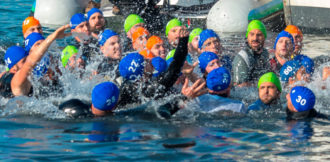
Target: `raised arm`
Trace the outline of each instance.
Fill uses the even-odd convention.
[[[15,74],[11,82],[11,87],[13,95],[17,96],[24,95],[28,95],[31,89],[31,84],[28,79],[27,79],[34,68],[44,55],[54,40],[66,37],[67,36],[71,35],[71,33],[63,33],[66,29],[70,28],[70,25],[65,25],[59,28],[45,39],[39,46],[37,49],[28,55],[24,64],[21,69],[17,72]]]

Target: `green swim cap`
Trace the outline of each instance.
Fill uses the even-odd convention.
[[[67,67],[66,66],[68,62],[70,57],[75,54],[78,53],[78,49],[74,46],[72,45],[68,45],[62,52],[61,59],[63,67]]]
[[[259,29],[264,35],[266,39],[267,37],[267,33],[265,25],[259,20],[254,20],[250,22],[247,29],[246,38],[247,38],[250,31],[254,29]]]
[[[174,49],[170,51],[166,57],[166,61],[174,56],[174,54],[176,50],[177,49]]]
[[[166,37],[168,35],[169,31],[173,28],[178,26],[182,26],[182,22],[180,21],[176,18],[175,18],[171,20],[167,23],[166,28]]]
[[[275,85],[280,92],[282,91],[281,84],[279,79],[274,72],[268,72],[261,76],[258,82],[258,90],[260,86],[263,83],[267,82],[271,82],[271,83],[275,84]]]
[[[188,41],[190,44],[195,37],[200,35],[200,34],[203,30],[200,28],[196,28],[192,30],[189,36],[189,41]]]
[[[124,23],[124,28],[126,33],[135,25],[141,23],[145,23],[144,21],[139,15],[135,14],[130,14],[126,19]]]

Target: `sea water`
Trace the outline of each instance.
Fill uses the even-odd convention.
[[[133,114],[91,119],[68,119],[63,112],[59,111],[57,105],[68,99],[77,98],[89,101],[92,87],[100,82],[99,78],[87,79],[77,79],[76,74],[67,72],[59,78],[64,87],[61,94],[38,98],[19,97],[12,99],[0,98],[0,159],[14,161],[21,160],[27,161],[44,160],[73,160],[77,161],[86,160],[108,160],[117,161],[121,160],[166,161],[212,161],[216,160],[243,161],[288,161],[325,161],[330,159],[330,130],[329,121],[316,119],[311,122],[286,122],[286,112],[282,109],[253,113],[248,115],[230,114],[210,114],[198,113],[191,107],[181,110],[168,121],[160,117],[153,108],[157,107],[157,103],[149,103],[145,114]],[[2,58],[7,48],[13,45],[23,45],[23,39],[21,28],[22,22],[28,16],[33,0],[2,0],[0,8],[0,54]],[[303,53],[314,58],[320,55],[329,56],[330,35],[304,35],[304,48]],[[314,81],[306,86],[313,90],[317,98],[316,109],[325,114],[330,115],[329,91],[321,89],[320,84],[329,85],[329,82],[320,82],[320,70],[317,69],[314,76]],[[229,54],[236,54],[244,45],[244,33],[235,33],[230,35],[220,34],[225,51]],[[256,88],[243,88],[232,91],[232,96],[243,101],[247,105],[256,100],[258,96]],[[60,55],[60,49],[69,44],[71,39],[67,38],[54,43],[49,51],[53,56]],[[276,34],[270,33],[266,43],[267,48],[271,50]],[[87,73],[92,73],[98,63],[93,63],[87,69]],[[281,99],[282,104],[285,105],[285,92],[283,92]],[[44,28],[46,35],[54,29]],[[1,71],[5,70],[3,62],[0,66]],[[36,82],[36,87],[41,88]]]

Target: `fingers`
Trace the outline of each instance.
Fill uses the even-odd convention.
[[[182,88],[183,89],[189,88],[188,87],[189,80],[186,76],[185,81]]]
[[[206,83],[205,81],[201,83],[195,90],[196,92],[200,91],[205,87]]]
[[[191,89],[194,89],[198,87],[201,81],[201,79],[198,79],[191,87]]]
[[[198,62],[194,62],[192,66],[195,68],[199,63]]]

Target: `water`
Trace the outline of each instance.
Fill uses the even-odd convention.
[[[142,115],[125,115],[102,118],[73,120],[65,118],[63,112],[57,110],[57,103],[73,97],[88,100],[93,86],[97,84],[100,80],[84,80],[74,79],[76,75],[66,74],[60,78],[65,87],[62,95],[39,99],[23,97],[8,99],[0,98],[1,113],[0,118],[0,159],[13,161],[22,160],[26,161],[45,160],[73,160],[77,161],[86,160],[93,160],[100,161],[105,160],[118,161],[122,160],[167,161],[213,161],[217,160],[240,161],[306,161],[325,161],[330,160],[329,127],[330,121],[316,119],[311,122],[286,122],[284,110],[274,110],[267,112],[260,112],[248,115],[226,114],[206,114],[194,112],[191,107],[178,112],[170,121],[158,117],[154,110],[153,102],[148,108],[146,113]],[[21,23],[29,13],[33,0],[2,0],[0,8],[0,35],[0,52],[1,56],[10,45],[22,44]],[[305,47],[303,53],[313,57],[320,55],[329,55],[328,45],[330,40],[328,35],[304,35]],[[319,76],[315,75],[316,79],[307,86],[315,92],[317,99],[316,109],[328,115],[330,111],[329,90],[321,90]],[[221,35],[227,53],[236,53],[244,43],[241,36],[237,33],[232,36]],[[257,99],[257,90],[246,88],[233,91],[232,95],[243,100],[247,104]],[[266,43],[268,48],[272,48],[275,33],[271,33]],[[66,39],[57,42],[59,47],[63,47],[71,39]],[[54,48],[50,52],[55,54],[60,52]],[[284,105],[285,98],[283,93],[281,98]],[[53,30],[45,28],[46,34]],[[0,65],[0,70],[4,70],[4,66]],[[322,83],[329,85],[329,81]]]

